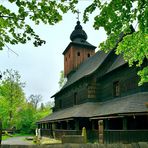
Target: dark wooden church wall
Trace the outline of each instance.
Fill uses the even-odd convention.
[[[145,90],[145,85],[141,87],[138,86],[139,79],[137,75],[137,69],[135,68],[129,68],[128,65],[125,65],[111,72],[99,79],[98,77],[97,82],[97,97],[99,101],[103,101],[111,99],[115,97],[113,91],[113,85],[115,82],[119,82],[120,95],[118,97],[129,95],[134,93],[139,92],[143,90]]]
[[[87,100],[88,94],[87,96],[88,91],[87,93],[87,87],[86,83],[82,83],[84,82],[81,83],[74,86],[69,89],[68,89],[64,92],[62,93],[64,94],[61,94],[55,97],[55,110],[57,110],[73,106],[79,104],[86,102]]]

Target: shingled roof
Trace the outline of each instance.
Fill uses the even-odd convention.
[[[61,91],[65,89],[67,87],[74,83],[80,79],[91,74],[98,69],[105,60],[110,53],[111,52],[106,53],[103,51],[97,51],[95,55],[85,60],[79,67],[69,78],[65,85],[63,86],[61,90],[54,95],[51,97],[53,97]]]
[[[135,113],[148,112],[148,110],[146,106],[146,102],[148,101],[148,92],[142,92],[144,93],[139,93],[123,97],[118,98],[104,102],[88,102],[80,105],[76,105],[72,107],[68,108],[58,111],[55,112],[39,121],[38,122],[38,123],[43,122],[59,120],[73,118],[82,117],[86,117],[90,118],[106,116],[122,114],[129,113]],[[87,113],[86,111],[87,109]]]
[[[148,101],[148,92],[140,92],[142,93],[138,93],[131,95],[127,95],[129,96],[122,97],[107,101],[108,102],[104,102],[100,103],[98,108],[94,110],[96,111],[94,113],[93,111],[93,116],[107,116],[113,114],[118,114],[131,113],[148,112],[148,110],[146,106],[146,102]]]
[[[114,62],[112,64],[106,72],[107,73],[108,73],[123,65],[127,63],[124,59],[122,55],[118,55]]]

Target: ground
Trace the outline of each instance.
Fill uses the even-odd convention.
[[[34,144],[32,140],[26,140],[27,136],[21,136],[17,137],[11,137],[7,139],[2,141],[2,145],[33,145]],[[42,137],[41,142],[40,140],[40,144],[56,144],[54,143],[58,144],[62,142],[59,140],[51,139],[46,137]]]
[[[6,144],[7,145],[33,145],[33,143],[34,142],[25,140],[26,136],[22,136],[18,137],[12,137],[2,141],[2,145]]]

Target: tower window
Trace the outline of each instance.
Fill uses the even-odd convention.
[[[77,52],[77,56],[80,56],[80,52]]]
[[[65,60],[67,61],[67,57]]]
[[[88,57],[90,57],[90,54],[88,52]]]
[[[119,81],[117,81],[113,83],[113,93],[114,97],[116,97],[120,96],[120,86]]]
[[[70,55],[69,53],[69,57],[70,59]]]

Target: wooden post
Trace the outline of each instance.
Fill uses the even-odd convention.
[[[99,143],[102,144],[104,143],[104,129],[103,120],[99,120],[98,122],[99,136]]]
[[[79,119],[75,120],[75,130],[79,130],[79,120],[77,120]]]
[[[105,119],[104,123],[105,121],[105,127],[104,127],[106,131],[109,127],[108,126],[108,119]]]
[[[53,121],[52,126],[52,130],[53,138],[55,139],[56,138],[55,131],[55,123]]]
[[[123,120],[123,130],[127,130],[127,118],[124,117]]]

